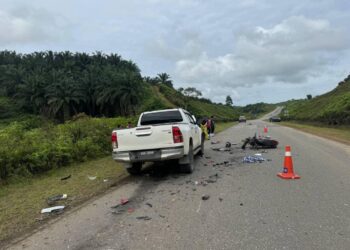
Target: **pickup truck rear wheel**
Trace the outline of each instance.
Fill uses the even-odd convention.
[[[182,172],[187,173],[192,173],[194,170],[194,160],[193,145],[191,144],[189,148],[188,159],[188,163],[183,165],[181,165],[181,168]]]
[[[204,148],[205,136],[203,133],[201,138],[201,142],[200,151],[199,149],[198,154],[199,156],[203,156],[204,154]]]
[[[132,163],[130,167],[126,168],[127,172],[131,175],[140,175],[142,166],[142,162],[135,162],[137,163]]]

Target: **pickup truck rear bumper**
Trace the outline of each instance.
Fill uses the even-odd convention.
[[[182,146],[178,146],[180,147],[176,147],[157,149],[148,150],[134,151],[114,151],[112,152],[112,156],[115,161],[126,162],[145,162],[149,161],[150,162],[167,160],[174,159],[179,159],[183,157],[184,155],[184,147]]]

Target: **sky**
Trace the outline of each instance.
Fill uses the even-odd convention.
[[[332,89],[350,73],[350,0],[306,0],[302,1],[288,0],[144,0],[49,0],[34,0],[30,1],[10,0],[0,0],[0,50],[14,50],[21,53],[50,50],[57,51],[117,53],[125,59],[134,61],[139,67],[143,76],[155,76],[159,73],[166,72],[171,76],[175,88],[193,86],[201,91],[205,97],[217,102],[224,102],[227,95],[231,96],[235,105],[243,105],[259,102],[274,103],[291,99],[305,98],[307,94],[320,95]]]

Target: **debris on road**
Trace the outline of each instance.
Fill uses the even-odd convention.
[[[223,198],[219,197],[219,201],[222,202],[223,200]]]
[[[98,177],[96,176],[88,176],[88,179],[92,181],[96,179]]]
[[[240,206],[243,206],[243,203],[240,203]]]
[[[146,203],[146,205],[152,208],[154,206],[150,203]]]
[[[66,206],[55,206],[53,207],[45,208],[41,210],[42,215],[44,213],[49,213],[62,211],[65,207]]]
[[[140,217],[136,217],[136,219],[141,220],[151,220],[152,218],[148,216],[138,216]]]
[[[48,205],[52,205],[57,201],[62,200],[67,198],[67,194],[61,194],[59,195],[52,196],[48,198],[47,199],[47,203]]]
[[[257,163],[257,162],[261,163],[261,162],[265,161],[265,157],[264,159],[262,156],[245,156],[242,161],[244,163]]]
[[[127,212],[128,210],[128,213],[130,213],[134,212],[134,208],[128,208]]]
[[[211,141],[211,144],[215,145],[213,144],[219,144],[221,142],[219,141]]]
[[[121,198],[120,200],[120,204],[123,205],[127,204],[129,201],[129,200],[125,198]]]
[[[66,180],[72,177],[70,176],[72,175],[67,175],[69,176],[63,177],[62,176],[61,181]]]
[[[226,142],[225,147],[227,148],[231,148],[231,143],[230,142]]]
[[[202,200],[207,200],[211,197],[208,195],[203,195],[202,198]]]

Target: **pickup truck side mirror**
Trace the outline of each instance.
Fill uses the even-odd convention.
[[[196,124],[197,122],[197,121],[194,115],[192,115],[192,119],[193,119]]]

